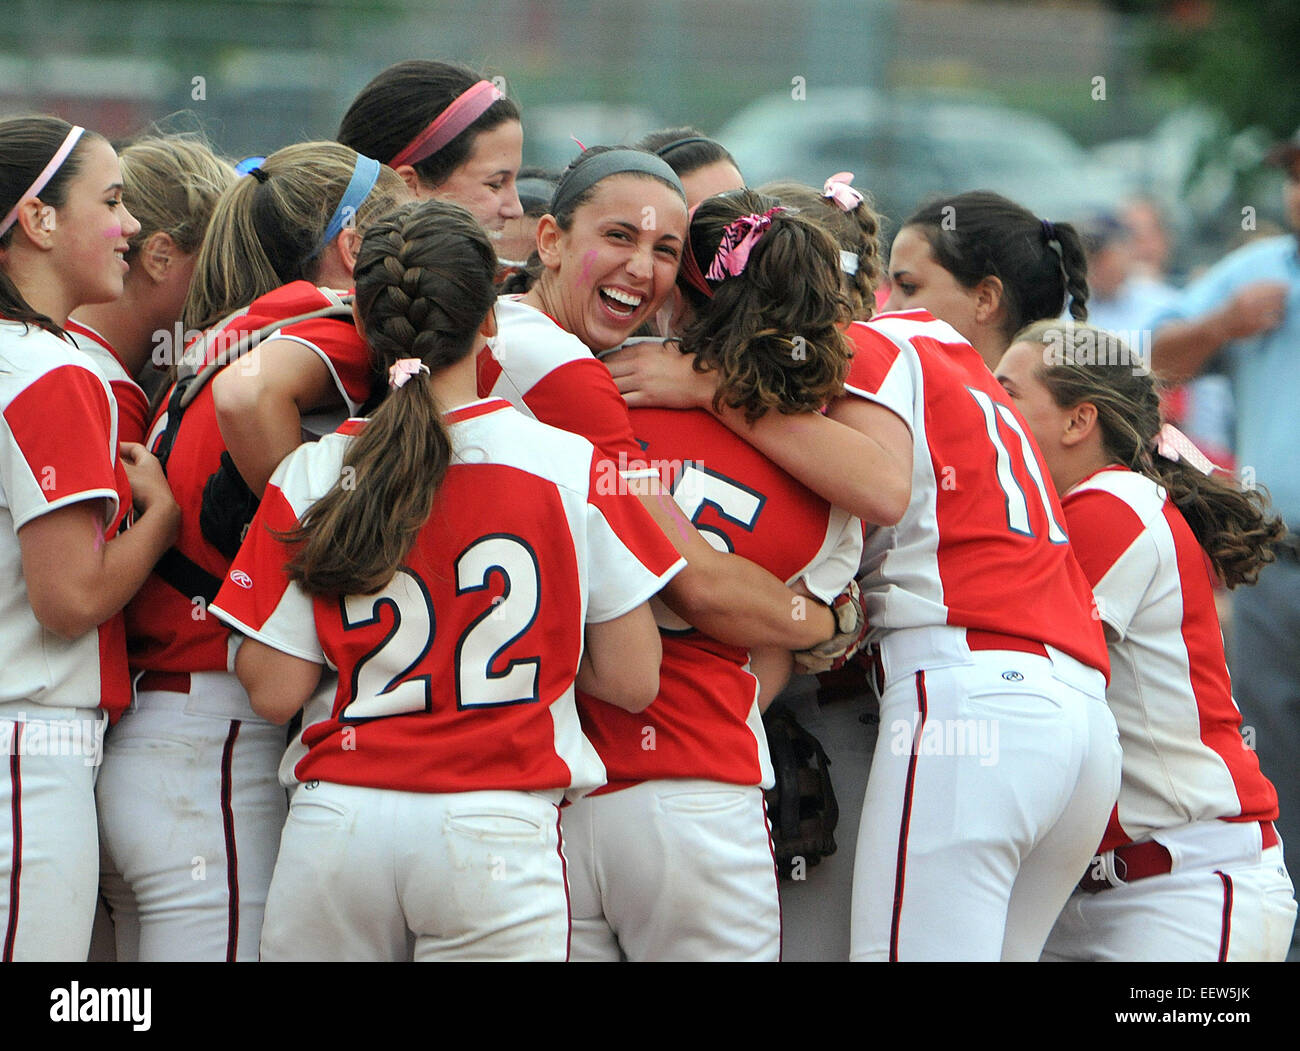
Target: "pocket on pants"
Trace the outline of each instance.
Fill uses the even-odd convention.
[[[744,808],[749,797],[746,792],[732,788],[711,790],[696,790],[664,795],[660,796],[660,805],[666,811],[687,816],[693,816],[724,813]]]
[[[521,842],[539,839],[543,832],[543,827],[539,821],[524,814],[493,810],[449,813],[444,820],[445,831],[479,841]]]

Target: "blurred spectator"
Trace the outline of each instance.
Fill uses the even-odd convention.
[[[1168,266],[1172,251],[1172,242],[1166,222],[1159,206],[1148,198],[1136,197],[1129,200],[1121,209],[1120,220],[1129,234],[1133,276],[1163,283],[1169,282]]]
[[[1300,393],[1300,258],[1296,235],[1300,230],[1300,131],[1291,139],[1275,147],[1268,159],[1286,171],[1284,203],[1291,234],[1252,242],[1228,255],[1193,283],[1164,317],[1157,319],[1154,359],[1157,370],[1172,376],[1191,377],[1203,371],[1220,372],[1230,380],[1237,407],[1236,446],[1244,483],[1267,486],[1275,508],[1293,529],[1277,563],[1264,568],[1257,585],[1235,593],[1231,657],[1234,690],[1264,771],[1276,784],[1281,802],[1278,826],[1284,842],[1300,845],[1300,778],[1296,771],[1300,750],[1300,541],[1294,529],[1300,520],[1300,472],[1296,466],[1296,450],[1300,445],[1300,414],[1293,408]],[[1300,946],[1293,942],[1290,960],[1300,959]]]

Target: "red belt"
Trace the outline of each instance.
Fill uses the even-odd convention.
[[[1116,847],[1113,852],[1115,875],[1126,884],[1156,875],[1169,874],[1172,870],[1172,857],[1165,847],[1153,840]],[[1095,866],[1090,868],[1079,883],[1079,888],[1089,894],[1112,888],[1112,884],[1104,877],[1096,874]],[[1270,849],[1281,841],[1271,821],[1260,822],[1262,837],[1262,849]]]
[[[1049,656],[1047,649],[1041,642],[1018,636],[977,629],[967,629],[966,634],[967,645],[971,651],[1006,650],[1023,652],[1045,657]]]
[[[157,691],[187,694],[191,692],[191,678],[189,673],[178,672],[155,671],[151,670],[143,673],[137,682],[136,687],[137,692]]]

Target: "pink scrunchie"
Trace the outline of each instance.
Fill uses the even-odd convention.
[[[397,359],[388,371],[390,389],[398,389],[405,385],[411,377],[421,372],[428,374],[430,371],[427,365],[417,358]]]
[[[777,206],[760,215],[751,214],[737,218],[726,226],[719,246],[708,270],[705,275],[708,280],[720,281],[741,275],[746,268],[751,251],[771,224],[773,215],[785,209]]]

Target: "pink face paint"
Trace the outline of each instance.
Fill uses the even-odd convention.
[[[106,239],[115,240],[120,239],[122,234],[122,228],[120,225],[108,229],[104,231],[102,236]]]
[[[580,282],[584,284],[589,282],[591,269],[597,255],[597,251],[593,249],[585,253],[580,278]]]
[[[105,539],[103,525],[97,521],[95,531],[93,549],[97,554],[105,545]]]

